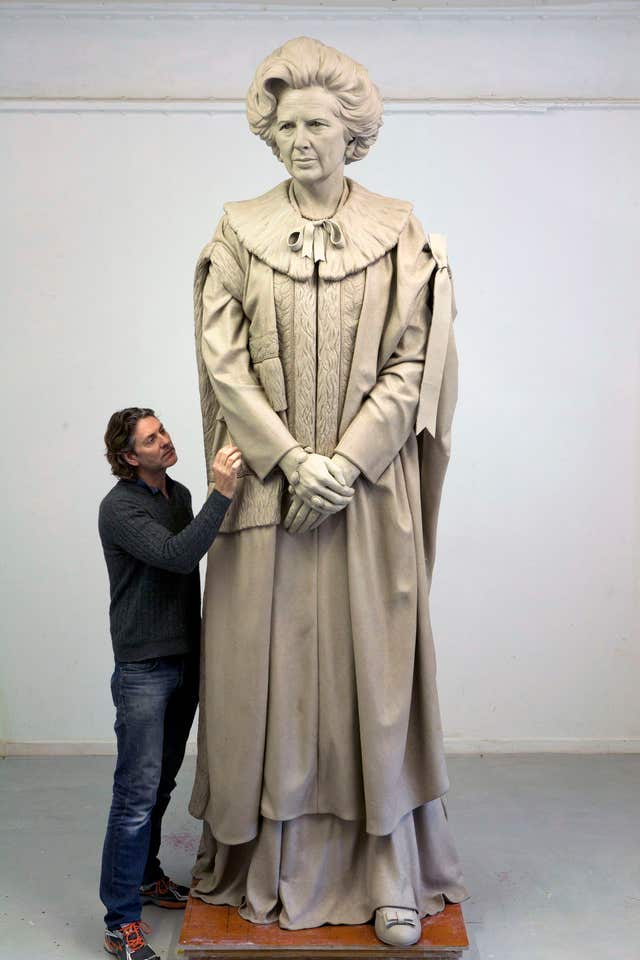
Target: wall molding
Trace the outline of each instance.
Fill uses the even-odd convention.
[[[633,99],[640,97],[636,50],[640,41],[640,0],[549,3],[515,0],[423,3],[383,0],[312,3],[216,3],[205,0],[131,0],[81,0],[49,3],[30,0],[0,0],[0,90],[5,100],[30,98],[51,109],[45,102],[54,98],[75,103],[81,110],[95,109],[99,102],[126,100],[129,110],[150,109],[163,100],[182,112],[207,105],[211,98],[241,100],[261,58],[288,37],[306,33],[350,51],[371,68],[377,84],[390,100],[389,111],[403,109],[398,101],[421,101],[405,109],[434,112],[541,111],[553,109],[636,108]]]
[[[640,738],[589,739],[575,738],[527,739],[516,740],[502,739],[494,740],[445,738],[445,751],[448,756],[516,755],[527,754],[613,755],[640,754]],[[0,741],[0,757],[115,756],[116,751],[116,740],[87,741]],[[196,755],[196,741],[188,741],[187,755]]]
[[[246,17],[286,20],[310,19],[319,20],[371,20],[392,18],[406,20],[449,19],[640,19],[640,0],[610,0],[550,2],[543,0],[503,0],[442,3],[430,0],[368,0],[342,3],[338,0],[283,2],[227,2],[212,0],[170,0],[166,3],[156,0],[80,0],[76,2],[43,2],[39,0],[3,0],[0,4],[0,18],[17,18],[58,19],[89,18],[102,20],[141,19],[161,20],[192,19],[242,19]]]
[[[54,113],[72,114],[103,113],[130,114],[197,114],[208,115],[231,114],[244,114],[245,105],[243,100],[193,99],[189,100],[116,98],[112,99],[40,98],[0,98],[0,113],[8,114],[15,113],[39,114]],[[640,98],[611,98],[583,99],[579,98],[535,99],[518,98],[512,99],[481,99],[419,100],[413,101],[385,100],[385,111],[386,115],[421,114],[537,113],[546,113],[552,111],[583,110],[640,110]]]

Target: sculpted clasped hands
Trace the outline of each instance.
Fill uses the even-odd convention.
[[[336,513],[343,509],[350,503],[355,491],[353,485],[359,474],[358,467],[337,453],[331,458],[315,453],[308,448],[304,450],[299,446],[281,458],[280,465],[290,484],[289,491],[292,496],[291,504],[283,522],[284,527],[291,533],[303,533],[317,528],[327,517]]]

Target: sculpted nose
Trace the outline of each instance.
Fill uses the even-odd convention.
[[[305,129],[302,125],[298,125],[296,129],[293,144],[295,149],[303,150],[308,147],[308,140],[307,133]]]

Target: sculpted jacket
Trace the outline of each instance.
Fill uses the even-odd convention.
[[[340,207],[332,219],[314,223],[300,216],[288,180],[257,199],[227,204],[213,239],[200,254],[195,277],[196,342],[207,464],[222,444],[233,442],[242,449],[245,465],[236,495],[209,558],[205,597],[204,666],[197,774],[191,813],[207,820],[217,841],[243,843],[256,835],[259,815],[280,821],[311,813],[330,813],[348,820],[364,820],[367,833],[387,835],[406,812],[445,793],[448,786],[443,754],[428,603],[438,509],[449,452],[450,428],[457,395],[457,363],[452,324],[455,313],[444,237],[425,236],[408,203],[381,197],[348,180]],[[330,457],[337,450],[361,469],[352,503],[312,533],[293,538],[281,528],[285,480],[276,463],[297,443]],[[289,674],[274,675],[274,623],[320,622],[331,604],[341,608],[350,688],[336,705],[316,668],[290,657]],[[296,550],[295,569],[305,571],[294,598],[281,573]],[[276,725],[281,705],[300,688],[297,717]],[[303,609],[305,591],[314,597],[315,613]]]

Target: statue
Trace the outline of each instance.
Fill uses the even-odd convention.
[[[256,923],[274,922],[290,929],[374,921],[378,938],[391,945],[412,945],[420,936],[419,918],[467,897],[442,798],[447,789],[428,602],[440,493],[449,455],[450,429],[457,389],[452,293],[443,237],[424,234],[409,203],[376,195],[344,176],[344,166],[366,156],[382,123],[382,99],[363,66],[318,41],[300,37],[284,44],[259,66],[247,98],[248,123],[283,163],[291,177],[257,199],[225,204],[225,214],[197,263],[195,285],[196,339],[207,462],[223,444],[236,443],[244,458],[236,495],[209,555],[203,613],[203,649],[197,771],[190,811],[204,823],[193,894],[211,903],[237,905],[242,916]]]

